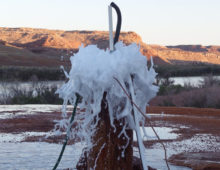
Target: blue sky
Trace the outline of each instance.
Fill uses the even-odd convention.
[[[220,45],[220,0],[115,0],[114,2],[120,7],[122,14],[122,31],[134,31],[138,33],[147,44],[175,45],[180,44],[191,44],[214,45]],[[109,0],[0,0],[0,27],[28,27],[53,29],[76,30],[108,30],[108,14],[107,7],[111,1]],[[116,16],[114,15],[115,23],[116,21]]]

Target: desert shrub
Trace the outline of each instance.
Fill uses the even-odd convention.
[[[171,86],[160,85],[159,88],[158,95],[164,95],[177,94],[184,90],[184,89],[185,88],[180,85],[169,85]]]
[[[158,65],[158,67],[155,67],[155,69],[159,76],[161,77],[172,76],[170,77],[194,76],[198,76],[210,74],[215,75],[220,75],[220,66],[218,65],[212,65],[204,64],[200,63],[200,64],[193,65],[187,64],[189,65]]]
[[[219,97],[220,87],[218,86],[212,86],[212,87],[196,89],[191,91],[190,92],[181,94],[180,97],[182,97],[183,105],[183,106],[190,107],[208,108],[220,108],[220,95]]]
[[[44,99],[44,103],[49,104],[62,104],[63,102],[61,101],[64,101],[60,99],[58,95],[58,94],[55,93],[57,89],[58,88],[53,87],[49,89],[50,88],[48,88],[41,93],[40,96]]]
[[[160,89],[159,93],[162,93],[166,95],[163,95],[157,96],[155,100],[153,101],[154,103],[154,105],[165,106],[170,106],[185,107],[189,107],[208,108],[216,108],[220,109],[220,96],[219,94],[220,90],[220,86],[215,84],[215,85],[207,87],[203,87],[191,88],[186,89],[185,87],[181,89],[177,94],[169,92],[168,88],[166,87],[162,87],[166,89],[164,91],[160,90],[163,89],[160,87]]]
[[[8,88],[8,83],[4,81],[0,81],[0,104],[7,104],[8,102],[9,96],[10,98],[10,93],[7,88]]]
[[[220,98],[217,103],[215,108],[216,108],[220,109]]]
[[[174,84],[174,80],[171,80],[169,76],[168,76],[164,77],[164,78],[159,80],[159,85],[168,86],[169,86]]]
[[[212,75],[207,75],[209,76],[205,76],[201,82],[201,86],[197,87],[195,87],[189,83],[188,84],[184,84],[184,86],[178,85],[174,85],[173,83],[167,75],[167,77],[162,79],[162,78],[158,79],[157,83],[159,86],[159,90],[157,95],[158,95],[164,98],[163,100],[158,103],[158,105],[163,106],[183,106],[187,107],[210,108],[220,108],[220,94],[219,96],[220,88],[220,80],[219,80]]]
[[[166,95],[177,94],[181,92],[182,91],[189,89],[189,87],[187,87],[179,85],[174,85],[174,80],[170,79],[170,77],[168,76],[164,77],[166,78],[157,77],[157,80],[156,85],[159,85],[159,90],[157,94],[158,95]]]
[[[220,85],[220,80],[215,77],[214,76],[209,74],[210,75],[208,75],[202,78],[204,79],[201,81],[200,82],[202,88],[207,87],[215,86],[216,85]]]
[[[207,107],[214,108],[220,108],[220,94],[219,96],[220,90],[220,86],[214,85],[211,87],[207,88],[206,93],[205,93],[207,97],[207,101],[206,103]]]
[[[171,98],[171,100],[167,99],[169,100],[163,100],[163,104],[160,106],[176,106],[173,102]]]
[[[5,97],[0,99],[0,104],[62,104],[62,100],[59,98],[57,94],[55,94],[57,87],[53,86],[51,87],[47,87],[45,83],[40,83],[32,82],[32,85],[30,89],[21,87],[18,82],[14,82],[10,87],[2,86],[1,87],[3,92],[5,91],[9,91]]]
[[[187,107],[195,107],[202,108],[206,107],[206,102],[207,100],[206,95],[202,94],[194,95],[196,94],[192,95],[192,97],[187,99],[186,97],[184,101],[184,106]]]
[[[190,82],[184,82],[184,85],[183,86],[185,90],[190,90],[198,88],[199,87],[194,85]]]
[[[18,93],[16,93],[9,101],[11,102],[8,104],[62,104],[62,100],[59,98],[57,94],[55,94],[56,88],[54,87],[50,88],[41,89],[43,90],[38,94],[35,96],[34,96],[32,91],[27,92],[21,91]]]

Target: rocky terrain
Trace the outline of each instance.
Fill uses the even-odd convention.
[[[90,44],[97,44],[99,48],[105,49],[108,48],[108,32],[104,31],[73,31],[51,30],[44,29],[22,28],[6,28],[0,27],[0,66],[6,66],[10,65],[17,66],[44,66],[55,67],[61,65],[60,57],[63,56],[63,60],[67,62],[69,61],[68,58],[71,54],[78,51],[78,47],[82,44],[86,46]],[[148,45],[142,41],[141,37],[137,34],[133,32],[122,32],[120,35],[120,40],[127,44],[133,43],[134,42],[140,44],[141,51],[144,55],[148,57],[153,56],[155,63],[159,65],[168,64],[179,64],[183,65],[188,64],[196,64],[200,63],[213,64],[220,64],[220,46],[212,46],[190,45],[168,46]]]

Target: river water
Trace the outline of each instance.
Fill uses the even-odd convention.
[[[203,80],[205,79],[203,78],[207,78],[209,77],[196,76],[192,76],[190,77],[172,77],[169,79],[173,80],[175,85],[179,85],[177,84],[184,86],[185,84],[189,84],[193,86],[197,87],[201,85]],[[220,76],[213,76],[214,79],[220,80]]]
[[[58,88],[62,86],[63,83],[64,85],[64,81],[42,81],[38,82],[0,82],[0,99],[7,96],[8,95],[13,95],[13,90],[19,89],[22,90],[29,91],[33,91],[40,88],[45,87],[51,88],[52,87]],[[179,85],[178,84],[183,86],[185,85],[189,85],[197,87],[201,85],[203,80],[204,80],[204,77],[200,76],[196,76],[192,77],[171,77],[170,80],[173,80],[175,85]],[[213,76],[213,78],[220,80],[220,76]]]
[[[8,96],[12,96],[16,93],[21,93],[32,92],[34,96],[36,94],[35,92],[46,88],[50,88],[48,89],[54,88],[58,89],[59,88],[64,84],[64,81],[40,81],[38,82],[0,82],[0,101],[8,98]]]

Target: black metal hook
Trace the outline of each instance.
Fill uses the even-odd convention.
[[[119,8],[113,1],[110,5],[112,7],[116,10],[117,16],[117,22],[116,31],[114,39],[114,44],[116,44],[119,38],[121,27],[122,18],[120,9]]]

